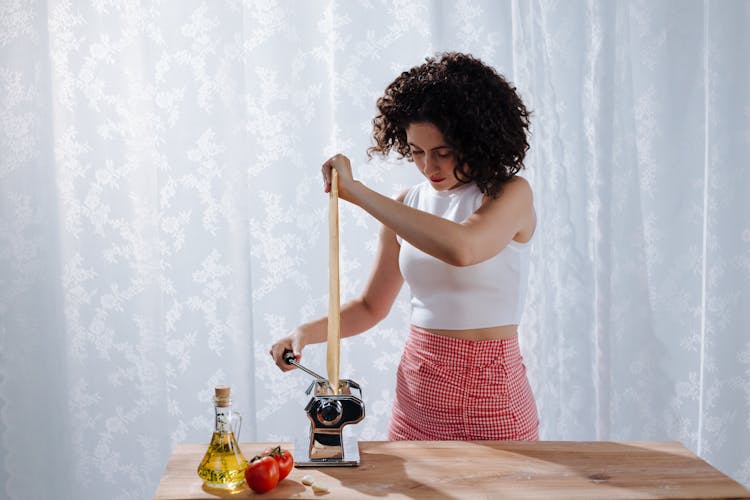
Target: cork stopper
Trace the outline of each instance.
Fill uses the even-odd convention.
[[[231,403],[230,392],[230,387],[223,385],[221,386],[216,386],[215,391],[214,402],[217,407],[229,407]]]

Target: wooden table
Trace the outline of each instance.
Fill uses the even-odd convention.
[[[392,499],[420,498],[453,499],[501,498],[506,499],[689,499],[750,498],[750,491],[721,473],[677,442],[474,442],[442,441],[402,442],[360,442],[361,465],[357,467],[296,468],[272,491],[259,496],[247,488],[233,494],[204,489],[195,471],[206,449],[206,444],[180,444],[174,450],[155,496],[157,500],[232,498],[238,499],[252,497],[267,499],[291,498]],[[316,495],[311,488],[300,483],[305,474],[313,476],[316,482],[327,486],[331,492]],[[250,458],[270,443],[240,443],[243,454]]]

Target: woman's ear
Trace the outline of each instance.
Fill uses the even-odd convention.
[[[458,181],[464,182],[468,182],[472,180],[471,175],[471,171],[468,163],[464,161],[458,165],[454,169],[454,175]],[[459,163],[463,160],[459,155]]]

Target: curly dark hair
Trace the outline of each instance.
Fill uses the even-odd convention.
[[[400,74],[386,89],[384,95],[376,101],[379,113],[373,120],[373,135],[376,145],[368,149],[368,157],[375,153],[386,155],[393,149],[409,161],[413,160],[406,136],[406,129],[411,123],[430,122],[436,126],[457,155],[458,162],[454,172],[456,179],[465,183],[474,181],[485,195],[496,197],[504,184],[524,167],[523,161],[529,146],[527,139],[530,115],[514,87],[491,67],[469,54],[448,52],[425,58],[426,62]]]

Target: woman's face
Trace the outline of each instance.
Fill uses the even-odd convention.
[[[430,181],[433,188],[439,191],[449,190],[461,184],[455,177],[453,171],[457,162],[457,156],[453,148],[447,144],[440,130],[430,122],[416,122],[410,124],[406,129],[407,141],[411,149],[411,153],[414,161],[421,173]]]

